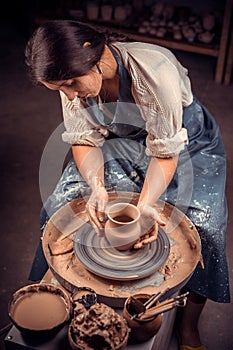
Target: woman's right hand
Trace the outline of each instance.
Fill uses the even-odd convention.
[[[86,211],[90,222],[93,227],[98,235],[102,235],[103,233],[104,226],[105,222],[105,211],[108,201],[108,194],[101,180],[97,185],[93,188],[92,193],[86,205]]]

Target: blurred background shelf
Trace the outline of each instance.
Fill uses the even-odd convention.
[[[102,28],[108,28],[109,30],[121,33],[133,40],[157,44],[172,50],[179,50],[209,56],[216,58],[216,63],[214,75],[214,79],[216,83],[223,83],[226,85],[230,84],[232,69],[232,43],[230,44],[231,37],[233,0],[227,0],[223,1],[219,0],[202,2],[201,0],[196,1],[195,6],[191,0],[182,1],[167,0],[155,1],[157,0],[137,1],[119,0],[115,1],[109,0],[89,0],[85,1],[73,0],[63,0],[44,2],[46,1],[36,0],[34,7],[34,24],[38,25],[49,19],[57,18],[74,19]],[[181,29],[181,37],[178,39],[174,39],[172,29],[168,29],[165,35],[159,37],[155,30],[155,21],[158,19],[163,22],[165,12],[156,15],[157,7],[160,7],[164,12],[168,8],[173,8],[175,18],[179,20],[178,24],[183,23],[183,28],[189,26],[190,31],[195,27],[193,23],[187,23],[187,17],[191,18],[196,16],[197,21],[202,22],[205,15],[215,15],[215,24],[214,28],[209,30],[204,28],[202,30],[213,36],[213,40],[202,42],[198,39],[200,35],[197,31],[194,38],[189,38],[184,36],[184,29]],[[145,29],[145,23],[152,23],[151,30],[155,32],[152,34]]]

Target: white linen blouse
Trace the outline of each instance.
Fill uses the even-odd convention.
[[[178,154],[188,143],[187,129],[182,128],[182,123],[183,107],[190,105],[194,101],[187,69],[183,67],[170,50],[153,44],[137,42],[117,42],[111,45],[119,50],[121,55],[121,59],[131,78],[132,84],[132,94],[144,120],[147,133],[146,142],[146,154],[154,157],[167,158]],[[73,101],[69,101],[65,94],[60,91],[65,129],[65,131],[62,135],[63,141],[72,144],[88,145],[97,147],[101,147],[109,133],[106,127],[98,124],[92,117],[89,109],[83,100],[77,97]]]

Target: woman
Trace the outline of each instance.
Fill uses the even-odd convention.
[[[156,239],[157,230],[150,230],[151,226],[164,225],[153,205],[160,197],[183,211],[195,224],[200,235],[205,269],[198,265],[186,287],[189,291],[189,299],[178,326],[180,341],[180,349],[205,349],[200,340],[198,329],[198,321],[207,298],[223,303],[230,302],[227,264],[225,249],[227,213],[225,198],[225,153],[218,127],[214,119],[203,105],[193,96],[187,70],[181,65],[170,51],[157,45],[135,42],[128,42],[119,36],[100,32],[92,27],[73,21],[58,20],[45,23],[34,32],[26,47],[26,60],[32,81],[60,93],[66,130],[61,137],[72,146],[73,158],[67,166],[54,192],[45,203],[41,215],[41,226],[42,230],[50,216],[63,205],[75,198],[90,194],[86,207],[90,221],[98,234],[103,230],[104,214],[108,199],[108,192],[125,190],[140,193],[138,202],[145,234],[140,241],[135,244],[135,249]],[[39,247],[30,276],[31,281],[43,277],[44,270],[37,269],[44,257]]]

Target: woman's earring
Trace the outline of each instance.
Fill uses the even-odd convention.
[[[103,71],[101,67],[97,64],[96,65],[97,69],[100,74],[103,74]]]

